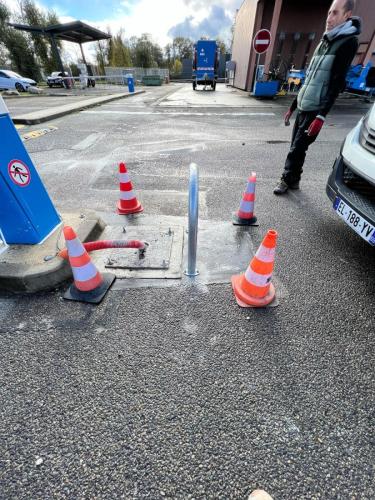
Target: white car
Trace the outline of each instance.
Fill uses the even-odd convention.
[[[23,92],[27,91],[30,86],[35,86],[37,83],[33,80],[22,76],[12,71],[0,69],[0,89],[15,89],[19,92]]]
[[[375,247],[375,103],[369,111],[348,134],[343,144],[339,155],[334,164],[332,172],[327,182],[326,191],[333,204],[333,208],[340,217],[358,234],[371,245]]]

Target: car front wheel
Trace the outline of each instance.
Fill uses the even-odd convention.
[[[15,85],[16,90],[19,92],[24,92],[25,90],[23,86],[18,81]]]

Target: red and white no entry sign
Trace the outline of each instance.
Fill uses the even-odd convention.
[[[270,45],[271,41],[271,35],[270,31],[266,29],[261,29],[263,30],[258,31],[255,36],[253,42],[253,46],[256,53],[261,54],[267,51]]]
[[[24,187],[30,183],[31,177],[30,171],[26,164],[19,160],[12,160],[8,165],[8,172],[10,177],[13,182],[19,186]]]

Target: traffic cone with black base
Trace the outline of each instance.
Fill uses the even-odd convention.
[[[115,275],[111,273],[100,273],[92,262],[89,255],[74,231],[70,226],[65,226],[63,230],[67,248],[69,261],[73,274],[74,282],[65,294],[63,299],[99,304],[115,279]]]
[[[269,230],[263,240],[260,246],[244,274],[232,276],[232,285],[237,303],[242,307],[264,307],[272,303],[275,298],[275,289],[271,282],[272,274],[274,266],[274,262],[276,246],[277,234],[276,230]]]
[[[254,214],[255,195],[256,177],[256,173],[253,171],[248,179],[246,190],[243,194],[239,209],[233,216],[233,225],[252,226],[258,226],[257,219]]]
[[[137,199],[133,191],[133,188],[125,163],[120,163],[119,166],[120,190],[120,199],[117,205],[117,212],[124,215],[138,213],[143,211],[143,208],[141,204]]]

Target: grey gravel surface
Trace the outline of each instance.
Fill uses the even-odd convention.
[[[344,136],[366,110],[362,103],[349,107],[346,100],[337,103],[322,134],[309,153],[300,191],[277,198],[272,194],[288,145],[291,130],[280,125],[286,101],[276,101],[270,117],[242,116],[188,116],[109,114],[98,111],[156,112],[164,87],[137,97],[51,122],[59,129],[26,144],[51,195],[60,210],[89,208],[111,214],[118,199],[116,161],[125,160],[148,217],[175,216],[179,223],[186,214],[188,166],[194,160],[200,167],[201,191],[200,212],[205,224],[227,221],[236,210],[250,170],[257,171],[256,212],[261,226],[252,229],[251,240],[255,249],[270,226],[279,232],[274,282],[279,296],[279,307],[260,310],[238,308],[229,283],[206,285],[201,277],[169,287],[111,290],[101,306],[64,302],[61,297],[65,287],[46,294],[0,297],[0,497],[5,499],[54,498],[161,498],[244,499],[256,487],[264,488],[277,499],[371,499],[375,497],[373,331],[374,249],[361,240],[334,213],[324,192],[326,179]],[[213,265],[217,249],[200,258]],[[94,142],[86,138],[96,133]]]

